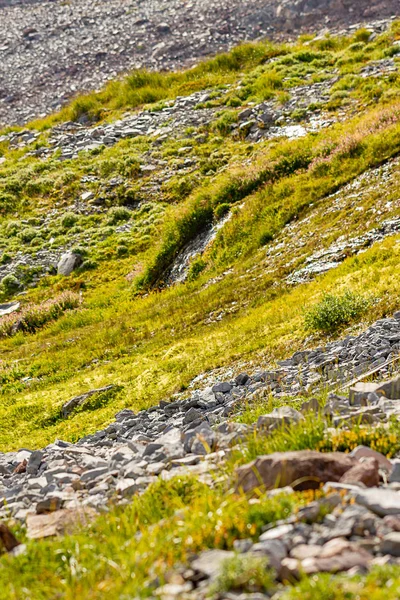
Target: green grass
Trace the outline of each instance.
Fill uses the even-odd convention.
[[[370,573],[366,576],[334,576],[327,574],[319,574],[309,578],[305,578],[297,585],[293,589],[289,590],[281,596],[282,600],[382,600],[387,598],[389,600],[395,600],[399,597],[400,591],[400,570],[398,566],[387,566],[383,567],[373,567]]]
[[[212,490],[192,478],[176,478],[169,482],[156,482],[142,496],[135,498],[129,506],[123,509],[113,510],[76,534],[59,539],[28,542],[27,554],[17,558],[2,556],[0,560],[0,598],[6,600],[62,598],[115,599],[129,598],[137,595],[141,598],[150,597],[154,588],[162,584],[175,562],[185,562],[191,554],[208,547],[213,548],[231,549],[234,539],[252,537],[256,539],[264,525],[289,516],[294,507],[303,505],[309,496],[305,494],[262,499],[256,504],[250,502],[244,497],[233,497],[220,488]]]

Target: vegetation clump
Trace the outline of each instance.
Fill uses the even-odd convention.
[[[268,567],[268,561],[266,557],[249,554],[238,554],[223,563],[221,572],[216,581],[212,587],[213,591],[218,593],[247,591],[248,592],[270,592],[275,588],[274,579],[274,574]]]
[[[321,301],[309,309],[305,315],[305,328],[311,331],[319,331],[331,333],[346,325],[358,319],[371,306],[372,300],[358,293],[347,290],[342,295],[337,295],[329,293],[325,293]]]
[[[128,221],[131,217],[132,214],[130,210],[126,208],[121,206],[122,207],[112,207],[108,213],[108,217],[107,221],[109,225],[116,225],[119,223]]]
[[[9,296],[13,294],[18,291],[21,287],[21,285],[17,278],[13,275],[11,274],[7,274],[1,281],[1,285],[6,296]]]
[[[39,305],[29,304],[24,307],[20,312],[15,312],[0,318],[0,338],[9,337],[19,332],[32,333],[42,328],[48,323],[55,320],[68,310],[72,310],[78,307],[80,303],[80,298],[78,294],[66,291],[57,297],[47,301]]]

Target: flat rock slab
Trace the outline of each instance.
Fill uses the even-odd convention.
[[[217,577],[221,571],[221,568],[224,562],[234,556],[234,552],[221,550],[209,550],[200,554],[200,556],[191,563],[191,568],[209,578],[213,579]]]
[[[236,491],[249,492],[259,487],[269,489],[290,486],[297,490],[316,489],[323,483],[330,481],[336,482],[340,480],[342,476],[354,466],[355,462],[350,456],[338,452],[326,453],[305,450],[307,451],[299,451],[275,453],[259,457],[250,463],[237,469],[236,474]]]
[[[0,304],[0,317],[5,315],[10,314],[16,311],[20,308],[20,303],[18,302],[11,302],[13,303]]]
[[[75,409],[82,406],[87,400],[95,395],[109,392],[119,387],[113,384],[112,384],[101,388],[95,389],[75,397],[71,399],[62,406],[61,413],[63,418],[67,418]]]
[[[47,537],[52,537],[62,535],[66,533],[71,533],[77,526],[85,526],[96,516],[96,512],[88,507],[70,510],[60,510],[49,514],[41,515],[29,515],[27,518],[27,536],[31,539],[41,539]]]
[[[362,490],[355,494],[355,501],[359,504],[366,507],[377,515],[382,516],[400,514],[400,494],[399,492],[384,488],[374,488],[367,490]]]

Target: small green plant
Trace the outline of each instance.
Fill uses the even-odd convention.
[[[231,207],[229,203],[222,203],[218,205],[217,205],[214,210],[214,216],[216,220],[219,220],[225,216],[229,211]]]
[[[206,261],[201,257],[200,257],[191,263],[188,274],[188,279],[189,281],[193,281],[197,279],[202,272],[203,272],[207,265]]]
[[[109,212],[107,222],[110,225],[115,225],[121,222],[124,222],[129,220],[132,214],[130,210],[122,206],[117,207],[112,207]]]
[[[341,295],[336,295],[327,293],[323,296],[322,300],[305,313],[305,326],[308,331],[315,331],[332,332],[337,330],[343,326],[347,325],[356,320],[371,306],[372,300],[361,295],[350,291],[346,291]]]
[[[237,114],[235,111],[228,110],[223,112],[215,123],[214,122],[213,128],[217,131],[222,135],[226,135],[230,133],[234,124],[236,124],[238,119]]]
[[[118,257],[122,257],[125,256],[129,254],[129,249],[126,245],[122,244],[119,244],[116,249],[116,252]]]
[[[215,583],[213,591],[221,593],[232,591],[268,592],[272,590],[274,586],[274,579],[272,570],[268,568],[268,561],[265,556],[257,556],[249,554],[239,554],[227,560],[223,565],[221,573]]]
[[[21,239],[24,243],[29,243],[37,236],[38,232],[34,228],[30,227],[21,231],[19,235]]]
[[[76,214],[72,212],[66,212],[62,217],[60,222],[63,229],[68,229],[74,226],[79,220],[79,216]]]
[[[16,221],[9,221],[6,227],[6,232],[8,236],[15,236],[19,231],[21,227],[20,222]]]
[[[4,265],[10,263],[12,259],[10,255],[8,253],[4,252],[2,256],[1,255],[0,263]]]
[[[20,283],[14,275],[10,274],[8,275],[7,275],[2,279],[1,284],[6,295],[11,295],[18,291],[21,287]]]

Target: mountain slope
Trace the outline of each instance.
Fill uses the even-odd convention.
[[[350,450],[360,442],[393,457],[397,454],[397,425],[387,417],[366,418],[368,431],[340,429],[327,437],[325,423],[309,415],[288,432],[279,430],[257,437],[222,467],[229,445],[264,413],[283,406],[297,408],[314,393],[325,403],[327,388],[341,391],[345,382],[375,369],[383,376],[397,365],[397,320],[388,318],[398,309],[400,149],[400,22],[388,20],[339,36],[306,36],[291,44],[260,42],[239,47],[188,71],[165,75],[138,71],[98,92],[78,99],[63,111],[23,129],[6,129],[1,137],[0,182],[1,320],[0,452],[46,448],[57,472],[58,453],[92,454],[76,469],[106,469],[104,461],[112,460],[111,482],[74,489],[85,494],[85,506],[106,508],[104,498],[126,505],[132,487],[117,489],[120,465],[135,449],[119,437],[120,421],[141,419],[135,444],[160,447],[156,436],[193,418],[173,415],[175,401],[184,400],[194,419],[221,404],[221,454],[212,453],[191,472],[197,480],[215,471],[218,484],[189,481],[156,482],[124,511],[121,507],[90,528],[58,542],[42,542],[18,559],[1,558],[2,598],[36,598],[68,597],[150,597],[169,568],[205,547],[231,548],[234,539],[260,536],[262,527],[300,509],[311,499],[303,493],[274,501],[264,496],[258,504],[226,492],[226,478],[239,465],[261,454],[288,449]],[[18,494],[35,495],[42,485],[28,469],[31,454],[2,454],[3,484],[13,518],[24,524],[29,510],[21,505]],[[245,370],[251,376],[248,390],[243,382],[204,392],[204,387],[233,379]],[[144,488],[163,470],[164,457],[146,469]],[[184,538],[192,541],[169,550],[170,543]],[[26,488],[12,487],[18,474]],[[310,593],[305,582],[294,594]],[[181,511],[194,515],[178,522]],[[74,477],[59,483],[72,488]],[[138,545],[126,556],[134,536]],[[201,528],[205,513],[213,515]],[[320,598],[329,585],[324,579]]]

